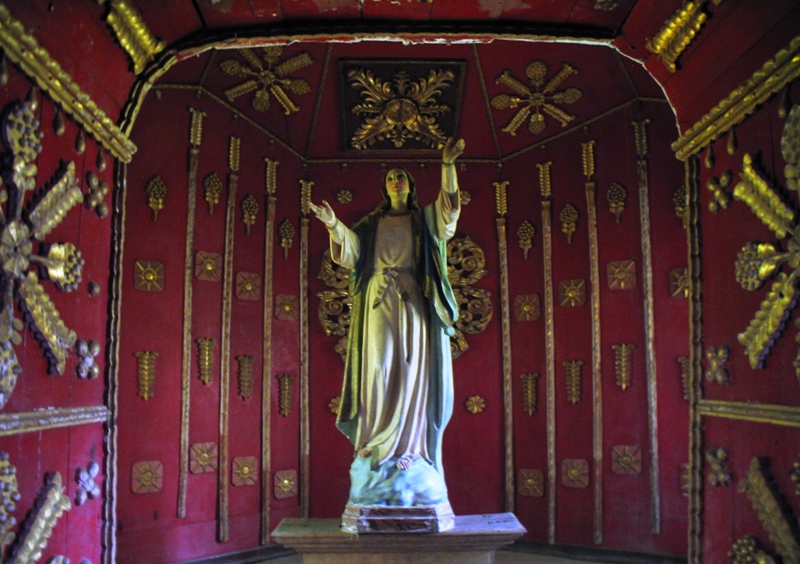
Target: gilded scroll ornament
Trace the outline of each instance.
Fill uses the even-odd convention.
[[[337,201],[341,204],[346,205],[352,203],[354,197],[352,191],[348,189],[343,189],[338,191],[336,197]]]
[[[218,282],[222,280],[222,255],[218,253],[205,251],[196,251],[195,256],[194,275],[199,280]]]
[[[559,291],[560,305],[563,307],[573,307],[584,306],[586,299],[586,282],[582,279],[573,279],[571,280],[564,280],[559,283]]]
[[[280,238],[280,243],[283,250],[284,259],[288,259],[288,250],[291,248],[295,234],[295,230],[289,219],[284,219],[278,227],[278,231]]]
[[[563,459],[561,465],[561,482],[563,486],[574,488],[588,488],[590,479],[589,476],[589,464],[587,460],[583,459]]]
[[[285,499],[297,496],[297,474],[296,470],[286,470],[282,471],[278,471],[274,474],[273,481],[273,491],[275,499]]]
[[[566,204],[560,214],[560,218],[562,225],[562,232],[566,234],[568,244],[571,244],[573,233],[577,230],[578,210],[571,204]]]
[[[153,35],[144,19],[130,0],[111,0],[109,4],[109,11],[106,17],[106,21],[115,33],[120,44],[133,61],[134,71],[137,74],[141,73],[148,62],[166,47],[166,43]]]
[[[731,201],[731,194],[726,190],[731,183],[733,177],[732,172],[728,170],[723,173],[720,177],[711,177],[707,182],[707,189],[713,194],[708,205],[709,211],[716,213],[721,209],[729,209]]]
[[[475,283],[489,273],[485,268],[485,256],[482,248],[468,236],[464,238],[452,238],[447,246],[448,266],[448,278],[453,286],[464,286]]]
[[[459,307],[459,317],[455,324],[457,329],[466,334],[475,334],[482,333],[486,328],[493,315],[493,309],[491,301],[491,293],[487,290],[464,285],[454,287],[453,290],[456,301]]]
[[[198,337],[196,341],[198,348],[198,376],[201,382],[205,385],[210,384],[213,380],[213,356],[216,340],[215,338],[210,338]]]
[[[151,260],[136,260],[134,263],[134,289],[146,292],[161,292],[164,288],[164,266],[162,262]]]
[[[238,365],[238,394],[243,400],[247,400],[252,396],[253,384],[253,374],[254,356],[250,355],[239,355],[235,357]]]
[[[646,43],[646,48],[658,56],[670,72],[677,72],[676,62],[682,53],[695,37],[709,16],[702,9],[706,0],[686,1],[665,23],[659,32]]]
[[[250,194],[243,198],[240,204],[242,214],[242,218],[245,228],[245,235],[249,235],[251,228],[256,222],[259,206],[254,196]]]
[[[627,191],[625,189],[621,184],[614,182],[609,188],[607,192],[607,197],[609,204],[609,210],[614,216],[617,224],[621,223],[622,212],[623,212],[626,206]]]
[[[257,273],[237,272],[235,279],[235,297],[240,300],[245,301],[258,301],[261,296],[261,276]]]
[[[138,368],[137,372],[138,382],[138,394],[146,401],[154,396],[155,360],[159,353],[152,351],[138,351],[135,353],[138,363]]]
[[[219,203],[223,185],[222,181],[216,173],[212,172],[205,177],[203,181],[204,193],[204,198],[208,205],[208,211],[209,215],[213,215],[214,206]]]
[[[530,417],[537,411],[538,403],[538,380],[540,375],[537,373],[525,373],[520,376],[523,382],[523,409]]]
[[[164,208],[166,193],[166,186],[160,176],[155,176],[149,180],[145,188],[148,206],[151,210],[151,215],[153,222],[157,221],[159,211]]]
[[[517,231],[517,235],[519,240],[519,245],[522,249],[524,254],[524,259],[527,260],[529,251],[532,246],[532,241],[535,234],[536,230],[533,224],[526,220],[520,224],[520,225]]]
[[[521,468],[518,474],[518,491],[519,495],[527,497],[543,497],[544,493],[544,475],[542,469],[533,469]]]
[[[331,413],[338,416],[340,410],[341,404],[341,396],[337,396],[332,398],[331,398],[328,404],[328,408]]]
[[[294,378],[289,374],[279,374],[275,377],[279,380],[279,405],[280,413],[283,417],[287,417],[290,414],[292,401],[292,390]]]
[[[16,536],[12,530],[16,527],[17,521],[12,515],[16,510],[16,504],[21,498],[18,489],[16,474],[16,467],[9,463],[9,455],[5,452],[0,452],[0,553],[5,553],[5,547],[13,542]]]
[[[731,482],[731,474],[727,467],[728,455],[728,450],[723,447],[711,447],[706,453],[706,460],[709,464],[708,481],[711,486],[728,486]]]
[[[405,70],[400,70],[389,80],[383,80],[371,70],[363,68],[352,68],[346,71],[346,82],[360,93],[360,103],[355,104],[349,111],[363,120],[349,140],[351,147],[357,150],[367,149],[379,141],[388,140],[395,149],[400,149],[409,141],[416,140],[431,148],[443,147],[447,137],[440,122],[442,115],[454,112],[452,107],[442,101],[442,93],[452,87],[457,74],[452,70],[441,68],[430,68],[426,76],[414,78]]]
[[[87,209],[91,210],[93,209],[99,218],[103,218],[107,216],[109,212],[108,206],[104,200],[105,196],[109,193],[109,186],[106,182],[102,181],[94,171],[89,171],[86,175],[86,181],[89,188],[84,195],[84,203]]]
[[[258,479],[257,460],[254,456],[233,457],[231,468],[231,484],[236,487],[248,486],[256,484]]]
[[[468,412],[474,415],[478,414],[484,411],[485,407],[485,400],[480,396],[475,395],[469,397],[465,402],[465,407]]]
[[[792,467],[789,472],[789,476],[791,481],[795,484],[795,488],[794,493],[800,497],[800,457],[793,462]]]
[[[192,474],[207,473],[216,471],[218,463],[218,448],[216,442],[205,442],[192,444],[189,451],[189,470]]]
[[[506,126],[500,130],[513,136],[524,122],[529,119],[528,130],[536,136],[546,128],[545,113],[560,123],[563,128],[576,118],[559,107],[563,104],[571,104],[577,102],[582,96],[582,92],[576,88],[568,88],[561,91],[556,91],[571,75],[578,72],[571,64],[563,63],[561,69],[548,81],[544,80],[549,70],[543,61],[534,60],[524,70],[532,89],[513,76],[506,70],[494,81],[512,90],[514,94],[500,93],[491,98],[491,105],[499,110],[521,106]]]
[[[706,380],[710,382],[715,381],[722,386],[728,386],[730,383],[730,374],[726,367],[727,362],[730,358],[731,350],[726,344],[720,347],[708,346],[706,353],[706,357],[708,364],[706,371]]]
[[[536,164],[538,170],[540,191],[542,198],[549,199],[552,194],[551,171],[552,161],[548,161],[546,162]]]
[[[582,384],[582,366],[584,365],[584,361],[580,360],[568,360],[563,362],[565,368],[566,378],[566,387],[567,399],[571,405],[575,405],[581,400]]]
[[[607,264],[607,284],[609,289],[614,290],[627,290],[635,288],[637,285],[636,266],[634,261],[630,260],[612,261]]]
[[[21,527],[18,542],[12,551],[9,561],[12,564],[23,564],[37,562],[41,557],[56,525],[65,512],[70,510],[72,506],[70,499],[66,494],[66,489],[62,484],[62,478],[59,472],[46,474],[45,484],[39,495],[34,507]]]
[[[508,212],[508,186],[511,181],[503,181],[501,182],[492,182],[495,189],[495,198],[497,215],[504,218]]]
[[[800,105],[794,105],[788,115],[782,135],[780,144],[781,152],[786,163],[784,170],[784,174],[786,179],[786,187],[790,190],[796,190],[800,189]]]
[[[133,494],[139,494],[158,493],[163,487],[163,465],[161,461],[154,460],[148,461],[138,461],[133,464],[131,474],[131,489]]]
[[[670,295],[673,297],[680,297],[689,298],[689,278],[688,267],[680,267],[669,270],[669,281]]]
[[[630,476],[633,475],[640,475],[642,471],[642,457],[641,448],[636,445],[622,445],[612,447],[611,455],[612,465],[612,472],[616,475]]]
[[[538,294],[527,294],[525,295],[520,295],[515,297],[515,303],[516,321],[532,321],[540,319],[541,315],[540,298]]]
[[[769,462],[766,458],[753,457],[747,471],[747,477],[739,482],[738,490],[746,494],[757,513],[776,550],[785,562],[800,562],[800,539],[797,532],[797,524],[791,512],[768,469]]]
[[[280,321],[297,321],[299,316],[299,306],[298,297],[294,295],[280,294],[275,294],[275,318]]]
[[[306,51],[282,60],[284,46],[267,46],[260,49],[239,49],[235,51],[245,60],[244,65],[240,60],[233,58],[222,61],[219,67],[228,75],[242,77],[248,79],[236,86],[225,91],[225,95],[230,102],[243,95],[255,91],[251,104],[254,109],[261,112],[267,111],[270,107],[270,98],[274,97],[282,107],[286,116],[299,111],[300,107],[289,97],[289,92],[299,95],[311,93],[311,86],[303,79],[290,77],[296,72],[313,64],[314,61]]]
[[[100,465],[94,461],[90,461],[86,468],[78,467],[75,474],[75,479],[77,486],[75,496],[75,505],[80,506],[88,500],[98,498],[101,492],[99,485],[95,481],[100,472]]]
[[[78,358],[76,369],[77,376],[82,379],[88,379],[92,380],[98,377],[101,369],[95,359],[101,350],[101,345],[95,340],[91,339],[87,342],[82,339],[77,339],[75,347],[75,351]]]
[[[615,354],[615,369],[617,386],[624,390],[631,386],[632,366],[632,352],[635,347],[633,344],[613,344],[612,348]]]
[[[733,543],[731,548],[728,552],[728,556],[732,559],[733,564],[776,564],[774,558],[767,552],[759,539],[751,535],[746,535],[739,538]]]

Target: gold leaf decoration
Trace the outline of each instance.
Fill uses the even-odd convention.
[[[681,185],[675,192],[673,196],[673,203],[676,216],[681,220],[684,229],[688,229],[688,205],[687,194],[685,185]]]
[[[689,356],[681,356],[676,359],[680,367],[681,383],[683,394],[683,399],[688,402],[690,397],[689,390],[690,366]]]
[[[236,358],[238,365],[238,391],[239,395],[243,400],[247,400],[252,396],[253,386],[253,373],[254,357],[251,355],[238,355]]]
[[[682,53],[695,37],[709,16],[702,9],[706,0],[691,0],[684,3],[665,23],[659,32],[646,42],[646,48],[657,55],[671,73],[677,70],[676,62]]]
[[[753,166],[752,156],[745,154],[743,158],[743,169],[740,175],[741,181],[734,187],[734,197],[747,203],[755,215],[781,239],[786,237],[787,233],[792,233],[792,224],[795,218],[795,214],[780,198],[776,192],[772,189],[767,181]]]
[[[614,216],[617,224],[621,223],[622,212],[623,212],[626,206],[627,191],[625,189],[621,184],[615,182],[608,188],[607,197],[609,204],[609,210]]]
[[[192,474],[207,473],[217,470],[218,458],[218,448],[216,443],[212,442],[191,444],[189,454],[190,458],[189,463],[189,470]]]
[[[333,415],[338,415],[340,411],[341,401],[341,396],[338,396],[331,398],[328,404],[328,408]]]
[[[768,554],[760,540],[754,536],[750,535],[745,535],[735,540],[727,554],[732,560],[734,564],[775,564],[776,561]]]
[[[670,295],[673,297],[680,297],[689,298],[689,282],[688,267],[680,267],[669,270],[669,279]]]
[[[622,261],[612,261],[607,264],[607,284],[609,289],[614,290],[628,290],[636,287],[637,283],[636,270],[635,262],[631,260],[626,260]]]
[[[582,151],[582,161],[583,173],[586,178],[586,182],[590,182],[595,172],[595,152],[596,140],[591,140],[588,142],[581,143]]]
[[[586,284],[585,280],[579,279],[575,279],[571,280],[564,280],[559,283],[559,289],[560,305],[563,307],[573,307],[584,306],[586,299]]]
[[[566,379],[567,399],[571,405],[575,405],[581,400],[582,384],[582,366],[584,365],[584,361],[580,360],[568,360],[563,362],[566,373]]]
[[[155,363],[158,353],[153,351],[137,351],[135,355],[138,361],[138,394],[146,401],[154,396]]]
[[[500,182],[492,182],[495,189],[496,208],[498,216],[505,217],[508,212],[508,199],[507,194],[510,181],[504,181]]]
[[[280,238],[280,243],[283,250],[284,259],[288,259],[288,250],[292,246],[295,230],[292,224],[288,219],[284,219],[278,227],[278,231]]]
[[[517,231],[517,235],[519,239],[519,245],[522,249],[524,254],[524,259],[527,260],[529,251],[532,246],[532,241],[536,231],[534,226],[529,221],[525,220],[520,225]]]
[[[297,473],[294,469],[275,472],[273,479],[273,494],[276,499],[285,499],[297,496]]]
[[[58,521],[63,515],[65,511],[69,511],[72,506],[70,499],[65,493],[65,488],[62,483],[62,478],[59,471],[46,475],[44,487],[40,492],[34,506],[19,532],[19,539],[14,549],[11,562],[15,564],[20,563],[31,563],[39,561]]]
[[[622,390],[626,390],[631,385],[632,367],[632,352],[635,347],[633,344],[613,344],[612,348],[615,354],[615,361],[616,383]]]
[[[707,182],[707,189],[713,194],[708,205],[709,210],[713,213],[717,213],[721,209],[729,209],[731,201],[731,196],[727,189],[732,180],[732,171],[727,171],[719,177],[711,177]]]
[[[199,280],[218,282],[221,280],[222,272],[222,255],[218,253],[203,251],[198,251],[195,255],[194,275]]]
[[[800,497],[800,457],[794,461],[790,470],[789,473],[790,480],[795,484],[795,488],[794,493]]]
[[[164,264],[158,261],[148,260],[137,260],[134,264],[134,286],[136,290],[147,292],[159,292],[163,290],[164,286]]]
[[[153,222],[157,221],[159,211],[165,207],[165,199],[167,190],[166,186],[160,176],[155,176],[149,180],[145,188],[148,206],[151,210],[151,214]]]
[[[483,398],[479,396],[475,395],[468,398],[465,403],[465,407],[468,412],[474,415],[478,414],[484,411],[485,407],[485,402]]]
[[[459,317],[455,324],[456,329],[466,334],[477,334],[483,332],[486,328],[493,315],[493,308],[491,302],[491,293],[486,290],[464,285],[453,288],[454,295],[459,306]]]
[[[152,460],[148,461],[139,461],[134,463],[132,467],[131,478],[131,489],[134,494],[140,494],[155,493],[161,491],[163,484],[163,466],[161,462],[157,460]]]
[[[778,275],[766,297],[762,302],[761,307],[744,332],[738,335],[739,342],[744,345],[752,368],[760,367],[768,354],[771,345],[783,331],[786,319],[786,312],[794,306],[796,293],[795,283],[797,276],[796,271],[789,275],[782,273]]]
[[[280,414],[284,417],[288,417],[291,410],[292,396],[293,376],[289,374],[279,374],[275,377],[279,380],[279,404]]]
[[[722,386],[728,386],[730,383],[730,374],[726,368],[726,364],[730,357],[731,349],[726,345],[720,347],[710,346],[707,348],[706,357],[708,364],[706,372],[706,378],[708,382],[715,381]]]
[[[257,461],[255,456],[243,456],[233,458],[231,466],[231,484],[236,487],[248,486],[256,484],[258,479]]]
[[[538,390],[537,390],[539,375],[538,373],[526,373],[521,375],[523,382],[523,409],[530,417],[537,411],[538,395]]]
[[[711,486],[728,486],[731,482],[731,474],[727,467],[728,455],[728,450],[723,447],[711,447],[706,454],[706,459],[709,464],[708,481]]]
[[[254,225],[256,221],[259,207],[255,197],[250,194],[245,197],[241,202],[242,220],[245,227],[245,234],[249,236],[252,225]]]
[[[562,223],[562,232],[567,235],[567,242],[571,245],[573,233],[577,230],[578,210],[571,204],[565,205],[560,214],[560,219]]]
[[[521,468],[518,474],[518,491],[519,495],[529,497],[543,497],[544,493],[544,475],[542,469],[533,469]]]
[[[552,161],[541,163],[536,163],[539,175],[540,192],[543,199],[549,199],[552,195],[551,172]]]
[[[563,459],[561,465],[561,482],[563,486],[574,488],[587,488],[589,485],[589,464],[587,460],[583,459]]]
[[[7,452],[0,452],[0,552],[4,552],[6,546],[12,543],[16,537],[12,529],[16,527],[17,522],[13,514],[16,510],[17,503],[21,498],[18,490],[18,486],[16,476],[16,467],[9,463],[9,456]]]
[[[628,476],[641,474],[642,470],[642,458],[641,447],[634,445],[622,445],[612,447],[611,460],[612,458],[612,472],[616,475]]]
[[[469,237],[451,239],[447,246],[448,268],[448,278],[453,286],[464,286],[476,283],[489,273],[485,268],[486,261],[483,249]]]
[[[103,218],[107,216],[109,212],[108,206],[104,200],[110,189],[108,183],[101,181],[97,174],[93,171],[86,172],[86,181],[89,189],[84,195],[84,201],[86,208],[90,210],[94,209],[99,218]]]
[[[256,301],[260,299],[261,283],[261,277],[258,273],[238,272],[237,271],[235,279],[235,297],[240,300],[247,301]]]
[[[528,294],[524,295],[515,296],[515,308],[517,321],[531,321],[540,319],[541,314],[540,299],[539,294]]]
[[[275,318],[280,321],[294,321],[298,320],[299,312],[299,305],[297,296],[285,294],[275,294]]]
[[[147,62],[166,47],[166,43],[153,35],[144,19],[130,0],[110,0],[109,9],[106,20],[115,33],[121,45],[131,58],[134,64],[134,71],[137,75],[143,71]]]
[[[198,346],[198,368],[200,381],[205,385],[210,384],[213,380],[213,352],[215,347],[216,339],[200,337],[195,340]]]
[[[351,190],[347,189],[343,189],[337,192],[336,198],[338,202],[344,205],[352,203],[353,199],[353,194]]]
[[[219,203],[223,185],[222,181],[216,173],[213,172],[207,175],[203,181],[204,193],[204,198],[208,205],[208,210],[209,216],[213,214],[214,206]]]

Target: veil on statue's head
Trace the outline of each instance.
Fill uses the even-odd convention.
[[[418,203],[414,178],[406,168],[398,166],[387,170],[383,176],[381,190],[383,197],[383,201],[378,208],[377,211],[386,212],[391,208],[391,201],[386,188],[386,182],[388,174],[393,170],[402,170],[407,176],[409,183],[409,195],[407,201],[407,205],[409,210],[418,209]]]

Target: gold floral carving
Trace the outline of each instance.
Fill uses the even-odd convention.
[[[676,61],[695,37],[709,16],[702,9],[706,0],[686,1],[665,23],[661,30],[653,37],[647,41],[646,48],[657,55],[671,73],[677,71]]]
[[[589,476],[589,464],[587,460],[583,459],[563,459],[561,466],[561,482],[563,486],[574,488],[588,488],[590,479]]]
[[[280,243],[283,250],[284,259],[288,259],[288,250],[291,248],[295,234],[295,230],[292,224],[288,219],[284,219],[278,227],[278,231],[280,238]]]
[[[163,466],[161,462],[157,460],[139,461],[133,464],[131,474],[131,489],[134,494],[140,494],[155,493],[161,491],[163,484]]]
[[[219,282],[222,277],[222,255],[214,252],[198,251],[195,255],[194,275],[199,280]]]
[[[111,0],[109,4],[109,11],[105,19],[115,33],[120,44],[132,59],[134,66],[134,72],[137,74],[141,73],[145,66],[152,58],[166,47],[166,43],[153,35],[142,16],[130,0]]]
[[[695,154],[741,122],[774,94],[785,88],[800,75],[800,36],[795,36],[787,47],[781,50],[750,77],[742,83],[708,113],[699,120],[676,141],[671,146],[678,159],[684,160]]]
[[[669,270],[669,281],[670,293],[672,297],[680,297],[689,298],[689,278],[688,267],[680,267]]]
[[[635,288],[637,284],[636,269],[635,262],[631,260],[626,260],[622,261],[612,261],[607,264],[607,284],[609,289],[614,290],[626,290]]]
[[[546,162],[536,164],[539,175],[539,180],[540,192],[543,198],[550,198],[552,194],[551,173],[551,167],[553,163],[551,160]]]
[[[227,75],[243,77],[247,80],[225,91],[225,95],[230,102],[243,95],[255,91],[251,104],[254,109],[263,112],[270,108],[270,98],[274,97],[283,108],[285,115],[290,115],[301,110],[290,97],[288,92],[301,95],[311,92],[311,88],[307,81],[289,76],[296,72],[313,64],[313,60],[307,52],[300,53],[282,61],[284,46],[268,46],[262,48],[260,54],[257,49],[238,49],[237,53],[241,55],[246,63],[234,58],[226,59],[220,63],[220,67]]]
[[[474,415],[478,414],[484,411],[485,407],[485,402],[483,398],[479,396],[475,395],[468,398],[465,403],[465,407],[468,412]]]
[[[360,92],[361,102],[352,108],[352,113],[364,117],[362,122],[350,140],[350,145],[357,150],[367,149],[378,141],[389,140],[395,148],[401,148],[411,139],[420,141],[432,148],[442,147],[447,137],[437,120],[442,114],[452,112],[453,108],[440,102],[440,96],[444,90],[451,87],[455,76],[453,70],[431,69],[426,77],[414,79],[404,70],[397,72],[389,82],[375,76],[372,71],[355,67],[347,72],[347,83]]]
[[[154,396],[155,364],[155,360],[159,353],[152,351],[138,351],[135,353],[138,363],[138,369],[137,373],[138,379],[138,394],[146,401]]]
[[[582,384],[582,366],[584,365],[584,361],[580,360],[568,360],[563,363],[565,368],[566,376],[566,383],[567,399],[573,406],[581,400]]]
[[[469,237],[451,239],[447,246],[448,262],[448,276],[453,286],[464,286],[475,283],[484,277],[488,272],[485,268],[485,256],[483,250]]]
[[[258,479],[257,460],[254,456],[233,457],[231,468],[231,484],[236,487],[255,485]]]
[[[762,543],[757,537],[750,535],[745,535],[735,540],[727,554],[732,560],[733,564],[749,564],[753,563],[764,564],[775,564],[776,561],[766,551]]]
[[[167,189],[164,183],[160,176],[155,176],[149,180],[145,188],[148,206],[151,208],[151,215],[153,222],[157,221],[159,211],[164,208]]]
[[[258,273],[238,272],[236,274],[235,287],[235,297],[240,300],[247,301],[256,301],[260,299],[261,285],[261,277]]]
[[[348,189],[343,189],[338,191],[336,197],[337,201],[342,204],[345,205],[352,203],[354,197],[352,191]]]
[[[5,452],[0,452],[0,552],[5,552],[5,547],[14,541],[16,536],[12,529],[16,527],[17,521],[12,515],[16,510],[16,505],[21,497],[18,490],[16,475],[16,467],[9,463],[9,455]]]
[[[577,230],[578,210],[571,204],[566,204],[560,214],[560,218],[562,225],[562,232],[566,234],[568,244],[571,244],[573,233]]]
[[[524,295],[519,295],[515,297],[515,308],[517,321],[531,321],[540,319],[541,315],[540,298],[538,294],[528,294]]]
[[[558,106],[564,104],[571,104],[582,98],[582,92],[575,87],[560,91],[556,91],[571,75],[577,72],[571,64],[564,63],[559,71],[547,82],[545,78],[549,70],[542,61],[534,60],[525,69],[526,76],[532,88],[511,75],[507,69],[494,81],[512,90],[514,94],[500,93],[491,98],[491,105],[498,110],[520,107],[506,126],[500,130],[514,136],[522,124],[529,118],[528,129],[534,135],[541,133],[546,127],[545,113],[556,120],[564,127],[576,118]]]
[[[289,374],[279,374],[275,377],[279,380],[279,404],[280,414],[284,417],[288,417],[291,410],[292,398],[293,376]]]
[[[159,292],[163,290],[164,286],[164,266],[162,262],[149,260],[137,260],[134,264],[134,286],[136,290],[147,292]]]
[[[62,478],[59,472],[47,474],[44,487],[40,492],[35,506],[22,526],[18,542],[13,551],[9,561],[13,564],[31,563],[39,561],[57,523],[65,511],[69,511],[73,507],[62,483]]]
[[[337,396],[330,399],[328,406],[331,413],[335,415],[338,415],[340,411],[341,401],[341,396]]]
[[[282,471],[278,471],[274,474],[273,481],[273,491],[276,499],[284,499],[297,496],[297,472],[294,470],[286,470]]]
[[[536,231],[534,226],[529,221],[525,220],[520,225],[517,231],[517,235],[519,239],[519,245],[522,249],[524,254],[524,259],[527,260],[529,251],[532,246],[532,241]]]
[[[530,417],[537,411],[538,403],[538,380],[540,375],[537,373],[525,373],[520,376],[523,382],[523,409]]]
[[[612,472],[617,475],[621,475],[628,476],[641,474],[642,470],[642,457],[641,448],[636,445],[622,445],[612,447],[611,455],[612,467]]]
[[[731,201],[731,194],[726,190],[731,183],[733,177],[732,172],[729,170],[723,173],[720,177],[711,177],[707,182],[707,189],[713,194],[708,205],[709,211],[716,213],[721,209],[729,209]]]
[[[253,373],[254,357],[251,355],[240,355],[235,357],[238,365],[238,391],[239,395],[243,400],[247,400],[252,396],[253,382]]]
[[[206,385],[210,384],[213,380],[213,356],[216,340],[215,338],[207,338],[201,337],[196,339],[198,350],[198,366],[199,378],[202,383]]]
[[[706,353],[706,358],[708,362],[706,373],[706,380],[710,382],[715,381],[722,386],[728,386],[730,383],[730,374],[726,367],[727,362],[731,354],[731,349],[726,344],[720,347],[708,346]]]
[[[259,206],[254,196],[250,194],[241,200],[240,206],[242,213],[242,218],[245,228],[245,235],[249,235],[252,226],[256,222]]]
[[[673,195],[673,202],[675,214],[681,221],[684,229],[688,229],[688,207],[687,194],[685,185],[681,185],[675,192]]]
[[[708,481],[711,486],[728,486],[731,482],[731,474],[727,467],[728,455],[728,450],[723,447],[711,447],[706,453],[706,460],[709,464]]]
[[[507,216],[508,210],[508,186],[511,181],[504,181],[500,182],[492,182],[495,189],[495,198],[497,215],[501,217]]]
[[[747,471],[747,477],[739,482],[738,490],[746,494],[757,513],[776,550],[785,562],[800,562],[800,540],[797,533],[797,523],[791,513],[771,474],[768,469],[769,460],[753,456]]]
[[[468,205],[472,200],[472,196],[470,192],[466,190],[460,190],[459,193],[460,201],[462,205]]]
[[[297,296],[285,294],[275,294],[275,318],[280,321],[294,321],[298,320],[298,312],[299,306]]]
[[[622,212],[625,210],[626,204],[627,192],[621,184],[614,182],[609,188],[607,192],[607,199],[609,203],[609,210],[614,216],[617,224],[621,223]]]
[[[612,347],[615,353],[615,369],[617,386],[625,390],[631,385],[632,367],[632,352],[635,347],[633,344],[613,344]]]
[[[544,475],[542,469],[530,469],[524,468],[519,470],[518,477],[518,491],[519,495],[527,497],[542,497],[544,494]]]
[[[459,306],[459,317],[454,326],[460,331],[467,334],[475,334],[482,333],[486,328],[493,315],[493,310],[491,302],[491,293],[487,290],[476,288],[465,285],[453,287],[453,290],[456,301]]]
[[[573,307],[584,306],[586,299],[586,284],[585,280],[579,279],[572,279],[559,282],[559,289],[560,305],[563,307]]]
[[[97,174],[93,171],[86,172],[86,181],[89,189],[84,195],[84,203],[87,209],[94,210],[99,218],[103,218],[107,216],[109,212],[109,208],[104,199],[110,189],[108,183],[101,181]]]
[[[204,193],[204,198],[208,205],[208,210],[209,216],[213,214],[214,206],[219,203],[223,185],[222,181],[216,173],[213,172],[208,174],[203,181]]]
[[[192,474],[207,473],[217,471],[218,459],[218,451],[217,444],[213,442],[206,442],[202,443],[196,443],[191,445],[189,453],[189,470]]]

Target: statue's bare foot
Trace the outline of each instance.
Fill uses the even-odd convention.
[[[372,450],[371,452],[371,448],[367,447],[359,451],[359,456],[366,458],[371,456]]]
[[[410,455],[404,455],[398,459],[396,463],[397,468],[404,470],[408,470],[412,464],[414,458]]]

